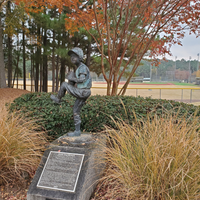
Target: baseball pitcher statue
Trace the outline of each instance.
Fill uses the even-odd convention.
[[[60,104],[61,102],[62,96],[63,98],[66,92],[66,91],[73,96],[77,98],[76,99],[73,109],[73,115],[74,119],[75,131],[73,132],[68,133],[68,136],[80,136],[81,132],[80,128],[81,122],[80,112],[82,107],[87,99],[91,94],[91,90],[90,89],[92,85],[92,81],[88,67],[83,63],[82,64],[83,57],[83,53],[82,49],[81,49],[77,47],[74,48],[68,52],[68,54],[71,58],[71,62],[77,66],[75,73],[73,72],[69,72],[66,77],[68,79],[68,83],[64,81],[61,85],[60,89],[58,92],[57,96],[53,95],[49,96],[55,103]]]

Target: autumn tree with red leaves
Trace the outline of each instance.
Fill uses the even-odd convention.
[[[156,0],[139,0],[108,0],[84,1],[75,0],[71,1],[67,0],[40,0],[36,1],[24,0],[15,0],[18,4],[23,1],[27,12],[40,12],[47,8],[52,8],[56,6],[61,13],[64,8],[69,8],[69,12],[66,16],[66,29],[73,33],[79,30],[79,27],[84,26],[96,42],[96,46],[98,49],[101,56],[101,69],[104,77],[107,83],[107,95],[125,94],[127,88],[131,78],[139,65],[141,60],[144,56],[148,52],[151,59],[156,58],[157,55],[165,55],[166,53],[170,53],[170,46],[176,43],[180,44],[186,29],[198,36],[199,30],[200,3],[196,0],[164,0],[160,1]],[[130,66],[132,64],[132,70],[123,87],[118,94],[118,85],[123,75]],[[95,27],[98,33],[98,36],[94,35],[89,29]],[[105,62],[108,63],[109,69],[107,74],[105,70]]]
[[[88,31],[91,26],[95,26],[98,31],[98,38],[92,35],[96,41],[99,52],[101,55],[101,66],[103,75],[107,83],[107,95],[116,95],[118,91],[118,86],[122,76],[128,67],[129,64],[133,64],[132,70],[123,87],[118,94],[124,95],[134,73],[139,65],[141,60],[148,51],[150,57],[156,62],[156,56],[160,55],[164,56],[166,53],[170,54],[170,46],[177,43],[181,45],[181,40],[184,36],[186,28],[198,36],[199,34],[199,26],[200,22],[199,18],[200,14],[200,3],[196,0],[164,0],[160,1],[156,0],[139,0],[94,0],[92,6],[85,5],[81,5],[82,9],[74,10],[68,18],[67,29],[72,28],[74,23],[82,23]],[[105,74],[104,66],[105,58],[109,64],[109,73]]]

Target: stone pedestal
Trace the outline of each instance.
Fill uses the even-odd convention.
[[[69,137],[65,135],[59,138],[52,143],[44,153],[41,162],[29,188],[27,195],[27,200],[89,200],[93,192],[98,180],[103,172],[105,165],[103,159],[104,154],[101,147],[99,138],[97,136],[89,134],[82,134],[81,136],[75,137]]]

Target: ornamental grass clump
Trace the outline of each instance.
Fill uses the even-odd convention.
[[[108,165],[105,175],[101,183],[101,191],[106,191],[106,198],[111,199],[122,199],[133,200],[138,199],[159,200],[180,199],[178,200],[189,199],[200,199],[200,132],[199,117],[194,117],[189,118],[173,116],[172,114],[166,114],[160,118],[156,115],[149,117],[145,121],[141,120],[135,121],[132,126],[122,122],[115,122],[119,130],[109,129],[107,127],[108,137],[107,136],[108,142],[106,148],[107,154],[106,158]],[[102,196],[100,199],[104,199]]]
[[[33,121],[24,121],[19,117],[15,117],[12,115],[7,116],[6,111],[2,109],[0,120],[0,184],[4,184],[12,181],[18,180],[22,181],[29,176],[31,178],[34,174],[34,173],[37,168],[41,158],[42,152],[47,144],[46,139],[44,133],[35,131],[37,127]],[[4,111],[6,114],[3,114]]]

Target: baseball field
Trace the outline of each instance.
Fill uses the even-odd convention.
[[[144,83],[130,83],[128,87],[125,95],[135,96],[148,97],[154,98],[157,99],[164,99],[180,101],[187,103],[191,103],[195,105],[200,105],[200,86],[198,85],[199,86],[192,84],[187,83],[169,82],[148,82]],[[97,82],[93,81],[91,92],[92,90],[92,95],[106,95],[106,89],[107,85],[106,82]],[[52,83],[50,80],[48,83],[48,92],[49,92],[53,91],[51,87]],[[30,81],[27,81],[27,90],[31,92],[31,85]],[[22,81],[19,81],[18,89],[23,89]],[[118,92],[123,86],[124,82],[121,82],[119,86]],[[16,84],[15,87],[16,89]]]
[[[148,97],[149,97],[157,99],[164,99],[180,101],[197,105],[200,105],[200,86],[190,84],[182,83],[184,84],[176,83],[178,84],[172,83],[163,83],[165,84],[159,83],[140,83],[142,84],[136,83],[130,83],[128,87],[125,95],[135,96]],[[103,83],[93,83],[92,94],[93,95],[99,94],[100,95],[105,95],[106,93],[106,83],[101,82]],[[123,85],[123,83],[122,82],[119,86],[120,89]]]

